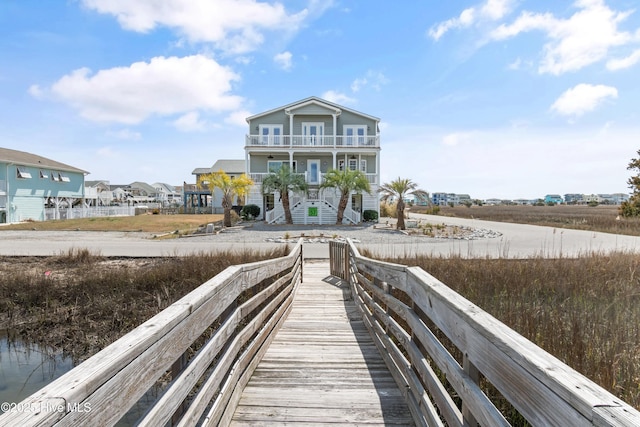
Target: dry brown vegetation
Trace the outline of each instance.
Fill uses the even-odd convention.
[[[447,206],[440,207],[439,215],[466,218],[473,218],[482,220],[528,224],[604,232],[640,236],[640,218],[618,218],[618,207],[605,205],[596,206],[576,205],[536,206],[514,206],[501,205],[497,206],[473,206],[469,208],[464,206],[451,207]],[[426,212],[428,208],[415,206],[411,208],[411,212],[416,213]]]
[[[636,254],[617,253],[604,256],[596,254],[576,259],[555,259],[533,258],[524,260],[441,258],[418,257],[386,260],[407,265],[417,265],[527,338],[636,408],[640,409],[640,299],[640,260]]]
[[[223,216],[219,214],[189,215],[185,214],[171,215],[160,215],[144,214],[135,216],[102,217],[34,222],[12,224],[0,227],[0,231],[5,230],[45,230],[54,231],[58,230],[95,231],[136,231],[156,233],[167,233],[176,231],[185,232],[195,231],[201,225],[221,221]]]
[[[106,258],[95,255],[86,250],[73,250],[66,254],[48,257],[0,257],[0,331],[8,331],[10,336],[28,342],[36,342],[45,348],[62,351],[77,361],[85,359],[117,339],[229,266],[287,255],[289,247],[263,252],[229,252],[205,253],[181,257],[153,258]]]

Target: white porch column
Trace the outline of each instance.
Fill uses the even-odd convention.
[[[333,121],[333,146],[335,149],[336,145],[337,129],[337,118],[338,114],[334,113],[333,115],[332,113]]]
[[[336,158],[337,156],[337,151],[332,151],[333,163],[333,164],[332,168],[335,169],[337,168]]]
[[[250,160],[251,156],[247,151],[245,154],[245,174],[249,175],[250,173]]]
[[[293,146],[293,136],[294,118],[294,114],[289,112],[287,112],[285,113],[289,115],[289,145],[292,146]]]
[[[376,184],[379,185],[380,185],[380,152],[376,152]]]
[[[289,165],[290,171],[293,171],[293,160],[294,152],[295,151],[291,150],[289,152]]]

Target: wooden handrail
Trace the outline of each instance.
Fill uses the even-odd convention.
[[[640,412],[557,359],[476,306],[418,267],[410,267],[374,260],[361,256],[352,242],[330,242],[331,274],[349,281],[353,296],[378,347],[401,390],[405,390],[405,396],[417,425],[443,426],[442,418],[450,426],[476,425],[507,426],[508,422],[479,386],[480,374],[499,391],[528,422],[535,426],[557,425],[562,426],[640,426]],[[463,356],[458,361],[437,336],[441,331]],[[461,408],[455,404],[450,388],[461,401]],[[446,376],[446,385],[440,380]]]
[[[229,267],[164,310],[61,377],[24,400],[16,406],[25,410],[4,413],[0,418],[0,426],[105,426],[115,424],[168,370],[174,373],[171,382],[140,421],[140,425],[165,425],[168,421],[180,425],[194,425],[202,416],[215,425],[229,420],[239,399],[237,388],[241,391],[290,309],[295,291],[302,278],[302,239],[288,256],[280,258]],[[198,339],[205,342],[199,349],[191,347]],[[195,353],[189,361],[188,352]]]

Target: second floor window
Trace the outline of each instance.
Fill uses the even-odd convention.
[[[265,145],[281,145],[282,143],[283,125],[259,125],[260,139],[260,144]]]
[[[366,126],[362,125],[345,125],[343,129],[344,137],[344,145],[353,145],[360,146],[365,145],[366,139]]]

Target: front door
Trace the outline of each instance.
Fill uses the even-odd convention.
[[[320,160],[308,160],[307,178],[308,184],[313,185],[319,185],[321,176],[320,169]]]
[[[304,141],[304,145],[323,145],[324,127],[324,123],[320,122],[304,122],[302,126]]]

